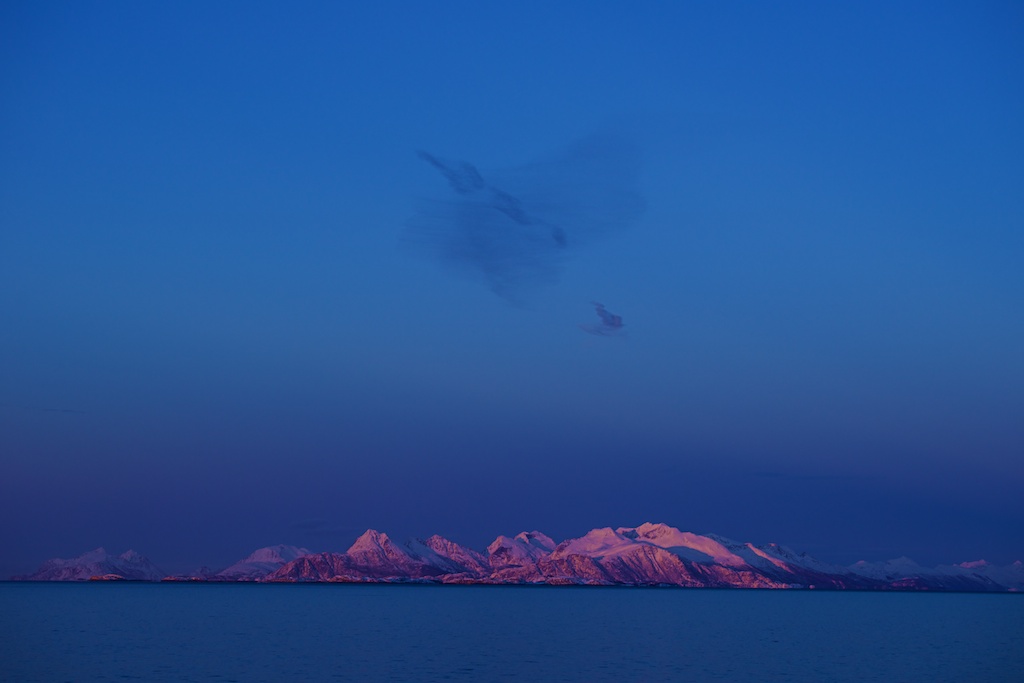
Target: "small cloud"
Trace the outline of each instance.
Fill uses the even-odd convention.
[[[575,250],[603,234],[625,228],[643,212],[643,201],[634,188],[638,168],[637,155],[631,146],[611,137],[594,137],[575,144],[556,157],[512,169],[483,173],[471,162],[447,160],[422,150],[416,154],[444,177],[455,196],[421,203],[406,227],[406,240],[439,260],[473,276],[481,277],[494,292],[509,300],[519,299],[526,287],[556,282],[564,260]]]
[[[600,323],[591,325],[580,325],[581,329],[590,334],[601,336],[622,336],[625,334],[623,320],[621,316],[611,313],[600,302],[592,302],[595,308],[596,313],[600,319]]]
[[[448,162],[444,162],[432,155],[424,151],[416,151],[419,157],[439,170],[456,192],[461,195],[471,194],[485,188],[485,184],[479,171],[473,165],[463,162],[455,164]]]

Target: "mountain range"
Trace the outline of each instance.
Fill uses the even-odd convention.
[[[481,553],[439,536],[397,542],[381,531],[367,530],[344,552],[314,552],[286,544],[262,548],[219,572],[204,567],[186,575],[169,576],[133,550],[115,557],[100,548],[73,559],[49,559],[34,573],[12,578],[16,580],[53,581],[101,580],[251,582],[429,582],[436,583],[666,586],[728,588],[899,590],[936,590],[1013,592],[1024,590],[1024,564],[1018,561],[1008,566],[993,566],[982,560],[932,568],[922,567],[905,557],[879,563],[859,562],[850,566],[830,565],[777,544],[753,545],[715,535],[684,532],[665,524],[646,523],[637,527],[601,528],[559,543],[539,531],[523,532],[513,537],[499,536]]]

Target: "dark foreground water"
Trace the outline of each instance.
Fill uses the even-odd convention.
[[[1024,595],[1001,595],[599,588],[378,585],[117,584],[28,584],[0,583],[0,680],[21,681],[610,681],[1024,681]]]

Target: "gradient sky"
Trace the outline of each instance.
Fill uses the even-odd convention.
[[[1024,559],[1024,11],[1019,3],[590,3],[116,3],[4,2],[0,32],[0,576],[31,570],[45,558],[135,548],[169,571],[224,565],[274,542],[343,551],[368,526],[400,538],[438,533],[480,549],[498,534],[537,528],[560,540],[597,527],[659,522],[747,541],[783,543],[832,563],[909,556],[924,564]],[[478,251],[451,258],[422,243],[424,214],[445,240],[473,228],[467,203],[417,151],[472,164],[500,191],[559,193],[559,181],[573,182],[572,145],[600,139],[595,204],[617,192],[642,198],[642,208],[606,231],[578,211],[564,250],[540,240],[537,272],[513,272],[502,289]],[[595,300],[623,319],[623,329],[596,336]]]

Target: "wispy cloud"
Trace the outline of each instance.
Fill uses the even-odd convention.
[[[422,202],[407,227],[407,239],[440,260],[481,279],[495,292],[511,301],[519,298],[527,287],[556,281],[563,263],[572,252],[604,234],[625,228],[643,212],[643,202],[636,189],[638,154],[630,144],[613,137],[592,137],[573,145],[555,158],[507,170],[484,173],[471,163],[443,159],[425,151],[418,152],[419,157],[440,172],[456,196]]]
[[[591,334],[601,336],[620,336],[625,334],[624,325],[622,317],[610,312],[600,302],[592,302],[596,313],[600,319],[600,323],[588,325],[580,325],[580,328]]]

